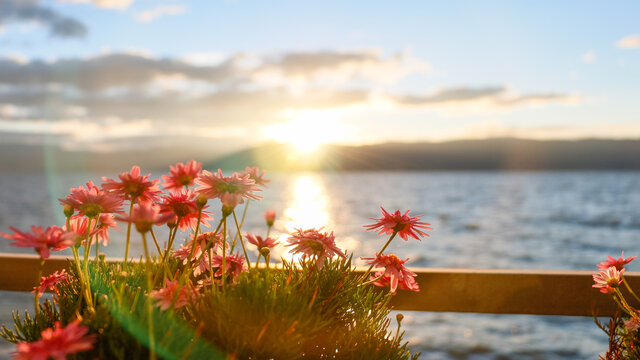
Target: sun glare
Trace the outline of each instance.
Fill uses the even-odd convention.
[[[339,111],[334,110],[306,110],[288,114],[290,121],[286,123],[270,126],[265,129],[265,135],[269,138],[278,142],[290,144],[299,154],[307,154],[311,153],[321,145],[335,142],[341,140],[345,133],[344,125],[341,123]]]

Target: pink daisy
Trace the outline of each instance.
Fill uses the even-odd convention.
[[[179,189],[164,196],[161,205],[161,213],[164,214],[169,213],[173,214],[180,219],[178,225],[180,230],[195,229],[198,221],[198,214],[199,210],[196,204],[196,196],[193,191],[185,189]],[[200,216],[200,223],[209,228],[209,224],[207,220],[211,220],[210,212],[207,212],[203,210]],[[209,206],[204,206],[203,209],[205,209]]]
[[[386,254],[378,255],[377,253],[375,258],[361,258],[364,260],[368,260],[368,264],[385,268],[384,272],[376,273],[371,279],[379,278],[384,273],[384,277],[373,284],[380,286],[390,284],[390,292],[395,293],[400,283],[402,288],[414,291],[419,291],[419,287],[414,277],[418,276],[403,265],[410,259],[401,260],[395,255],[391,254],[387,255]]]
[[[612,266],[607,269],[602,271],[598,274],[592,275],[595,283],[592,287],[599,288],[601,293],[613,293],[622,281],[622,274],[625,270],[617,270],[615,266]]]
[[[196,190],[197,193],[205,195],[208,199],[215,198],[219,198],[224,205],[233,208],[237,205],[244,202],[244,199],[253,199],[258,200],[262,197],[252,193],[261,190],[249,176],[248,174],[233,173],[231,177],[224,177],[220,169],[215,173],[211,173],[205,170],[200,175],[195,181],[196,184],[200,185]]]
[[[408,210],[402,215],[398,209],[394,214],[389,214],[385,209],[381,207],[383,217],[379,219],[372,218],[373,220],[377,220],[377,222],[373,224],[364,226],[369,231],[374,231],[379,228],[378,235],[385,234],[392,235],[390,234],[397,233],[403,240],[407,241],[409,236],[415,239],[420,240],[419,236],[430,236],[421,230],[433,230],[428,223],[418,221],[420,216],[414,217],[408,216],[409,210]]]
[[[64,199],[58,199],[62,205],[68,205],[79,211],[80,213],[89,217],[94,217],[102,213],[115,213],[120,212],[120,208],[122,204],[123,200],[119,197],[111,193],[107,192],[101,190],[90,181],[86,183],[87,189],[83,187],[71,188],[71,193]]]
[[[69,220],[69,227],[67,230],[67,225],[64,225],[63,228],[69,238],[73,239],[75,244],[79,244],[84,245],[84,240],[87,236],[92,237],[97,233],[97,230],[93,230],[88,234],[89,219],[82,215],[74,215]]]
[[[392,281],[392,277],[383,271],[378,271],[370,277],[370,280],[373,281],[373,284],[380,287],[384,287],[391,286]],[[416,291],[420,291],[418,284],[408,286],[405,282],[398,282],[398,289]],[[393,291],[389,291],[394,295],[397,293]]]
[[[267,186],[266,184],[270,182],[270,180],[266,179],[264,179],[265,173],[265,171],[261,171],[259,168],[255,167],[246,167],[244,171],[240,174],[245,175],[249,175],[249,178],[255,182],[255,184],[266,188]]]
[[[232,281],[245,270],[245,258],[241,255],[237,254],[235,255],[227,255],[225,258],[225,275],[230,276]],[[211,266],[218,269],[214,276],[221,277],[222,275],[222,266],[223,258],[221,255],[213,254]]]
[[[102,178],[105,182],[102,186],[103,189],[119,196],[126,200],[144,202],[156,201],[161,192],[158,186],[159,180],[148,180],[151,174],[150,173],[144,176],[140,176],[140,168],[137,166],[133,166],[130,172],[125,172],[118,175],[120,181],[118,181],[104,177]]]
[[[629,263],[637,257],[635,256],[629,257],[625,259],[624,256],[624,252],[623,250],[620,258],[616,259],[611,256],[608,256],[608,260],[600,263],[596,267],[600,270],[605,270],[612,266],[614,266],[617,270],[621,270],[624,269],[625,265]]]
[[[170,213],[160,214],[160,207],[151,203],[145,202],[139,204],[134,207],[131,216],[119,215],[116,218],[117,220],[132,223],[134,224],[138,232],[143,233],[150,231],[153,225],[161,225],[172,219],[174,215]]]
[[[63,328],[58,320],[54,324],[54,329],[48,328],[41,332],[41,339],[32,343],[24,342],[17,343],[17,351],[13,354],[16,355],[15,360],[46,360],[50,358],[57,360],[65,360],[69,355],[85,351],[92,349],[95,341],[95,334],[87,335],[90,329],[80,324],[80,320],[76,320]]]
[[[44,293],[47,289],[49,290],[53,290],[57,293],[56,285],[61,282],[64,281],[68,283],[69,275],[64,268],[60,273],[57,271],[50,275],[45,277],[41,277],[42,280],[39,287],[34,287],[34,292],[36,291],[40,294]]]
[[[330,258],[336,255],[346,259],[346,255],[335,245],[335,237],[333,233],[321,232],[322,228],[318,229],[308,229],[306,230],[296,229],[296,232],[289,237],[287,246],[293,246],[291,252],[292,254],[301,253],[306,257],[315,256],[318,257],[316,263],[319,269],[323,267],[325,258]]]
[[[13,235],[2,233],[0,233],[0,236],[13,240],[14,240],[11,244],[12,246],[24,248],[33,248],[39,254],[42,259],[47,259],[50,255],[50,250],[57,251],[63,250],[75,244],[74,243],[73,237],[64,233],[62,229],[57,226],[52,226],[45,229],[44,231],[42,227],[31,226],[31,233],[27,232],[22,232],[13,227],[9,227],[14,233]]]
[[[202,168],[202,164],[193,160],[185,164],[181,163],[176,164],[176,166],[170,166],[170,171],[169,175],[164,175],[162,176],[164,188],[170,191],[175,191],[194,185],[194,181],[198,176]]]
[[[269,227],[273,226],[276,218],[276,210],[267,210],[264,215],[265,220],[267,224]]]
[[[98,222],[96,229],[95,240],[101,242],[104,246],[108,245],[110,239],[109,236],[109,228],[118,228],[113,214],[100,214]]]
[[[274,247],[279,244],[279,242],[272,238],[268,237],[264,240],[261,236],[250,234],[251,233],[246,233],[246,238],[248,242],[254,245],[258,248],[258,252],[259,251],[263,248],[268,248],[270,249]]]
[[[189,284],[182,286],[179,285],[178,280],[170,281],[165,277],[165,287],[151,292],[150,295],[161,309],[165,311],[172,307],[176,309],[188,305],[190,301],[198,296],[198,293],[193,286]]]

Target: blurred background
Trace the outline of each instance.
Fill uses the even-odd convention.
[[[393,243],[390,249],[417,267],[556,269],[592,269],[609,255],[639,255],[640,221],[640,48],[639,3],[624,0],[613,5],[601,2],[409,1],[306,1],[0,0],[0,232],[62,223],[62,211],[56,200],[90,179],[97,183],[137,165],[157,179],[174,163],[197,159],[209,170],[229,173],[252,165],[265,169],[272,180],[261,201],[250,205],[246,230],[264,232],[262,213],[269,208],[278,211],[276,229],[283,242],[295,227],[321,227],[335,232],[338,245],[357,256],[371,256],[385,241],[361,228],[380,215],[379,205],[390,211],[410,209],[435,227],[430,239]],[[607,337],[587,318],[405,312],[407,338],[424,359],[592,359],[607,349]],[[0,323],[10,323],[10,309],[22,309],[31,295],[0,291]],[[110,256],[123,256],[121,229],[105,252]],[[10,241],[0,239],[0,252],[24,252],[9,246]],[[0,342],[0,358],[8,358],[13,346]]]

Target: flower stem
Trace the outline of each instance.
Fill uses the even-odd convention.
[[[632,289],[626,280],[626,279],[622,274],[621,277],[627,289],[636,300],[636,301],[640,302],[640,299]]]
[[[245,203],[245,204],[242,217],[240,223],[240,229],[243,226],[247,212],[249,204],[251,200],[252,199],[247,199],[247,200]],[[239,234],[239,230],[238,233],[236,233],[232,242],[231,249],[231,251],[232,253],[236,245],[236,241]]]
[[[147,299],[146,303],[148,319],[148,326],[149,348],[149,360],[156,360],[155,347],[155,339],[153,325],[153,305],[151,301]],[[151,260],[149,254],[146,237],[144,232],[141,232],[143,243],[145,258],[146,260],[145,265],[146,269],[147,291],[149,294],[153,289],[153,285],[151,279],[151,275],[152,271],[151,266]]]
[[[127,233],[125,249],[124,262],[125,264],[128,260],[129,251],[130,243],[130,236],[132,223],[128,221],[127,229]],[[129,212],[129,217],[131,217],[132,212],[134,204],[134,200],[132,198],[131,201]]]
[[[162,253],[161,249],[158,243],[157,239],[153,230],[152,228],[150,231],[150,232],[155,245],[158,252],[158,256],[160,256]]]
[[[247,252],[244,244],[243,239],[241,232],[241,227],[238,223],[236,215],[235,210],[231,213],[233,213],[233,215],[237,230],[237,235],[239,235],[240,242],[244,253],[247,264],[249,270],[251,270],[251,266]]]
[[[390,237],[382,248],[377,254],[377,256],[381,255],[391,242],[397,234],[397,231],[394,231]],[[367,271],[364,274],[361,279],[364,281],[370,273],[374,266],[374,264],[371,264]]]
[[[34,298],[35,313],[36,321],[39,314],[39,299],[40,295],[39,290],[39,285],[41,280],[42,272],[45,260],[41,257],[39,263],[38,271],[36,279],[35,291]]]

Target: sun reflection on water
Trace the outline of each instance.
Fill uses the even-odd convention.
[[[307,174],[302,174],[293,183],[291,194],[292,198],[287,204],[284,214],[284,218],[286,231],[290,233],[298,229],[318,228],[322,226],[328,226],[330,221],[329,206],[329,198],[323,183],[317,175]]]

